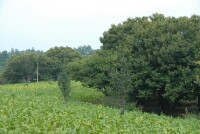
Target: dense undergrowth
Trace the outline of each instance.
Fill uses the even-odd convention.
[[[139,111],[127,111],[124,116],[119,116],[119,110],[101,105],[102,104],[95,105],[89,102],[99,103],[104,99],[104,95],[96,89],[87,88],[82,86],[80,82],[75,82],[73,81],[71,85],[72,89],[70,96],[69,102],[65,104],[56,82],[46,82],[26,84],[5,85],[0,87],[0,134],[9,133],[9,134],[24,133],[46,133],[50,134],[59,133],[81,133],[89,134],[87,133],[98,134],[102,133],[105,134],[114,134],[118,133],[131,134],[144,133],[142,134],[151,133],[161,133],[159,134],[175,133],[179,134],[192,133],[196,134],[200,133],[200,121],[196,119],[186,119],[167,117],[162,115],[160,116],[153,114],[143,113]]]

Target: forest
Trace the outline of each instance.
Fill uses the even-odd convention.
[[[123,22],[117,25],[113,25],[99,38],[102,45],[99,50],[93,50],[89,45],[81,46],[77,48],[72,48],[65,46],[51,48],[45,52],[39,51],[32,49],[23,51],[13,50],[10,52],[4,51],[0,52],[0,84],[30,83],[40,81],[57,81],[59,74],[65,69],[71,80],[77,81],[81,81],[85,87],[89,87],[96,88],[108,97],[119,99],[122,115],[124,112],[126,103],[133,102],[138,107],[148,105],[149,101],[154,108],[153,111],[157,113],[172,114],[178,106],[189,103],[195,103],[195,107],[192,111],[196,113],[200,112],[200,37],[200,16],[196,15],[189,17],[166,17],[162,14],[157,13],[147,17],[143,17],[129,18]]]

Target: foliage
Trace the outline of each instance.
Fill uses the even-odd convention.
[[[108,50],[108,52],[104,51],[103,53],[100,51],[98,51],[92,55],[89,56],[77,61],[69,63],[67,66],[67,69],[72,79],[77,81],[81,81],[83,82],[90,87],[95,87],[99,89],[104,90],[107,85],[109,84],[109,80],[110,78],[109,74],[111,70],[112,65],[114,64],[117,59],[116,55],[115,54],[111,54]]]
[[[28,82],[33,81],[36,77],[36,72],[37,54],[35,53],[20,53],[20,54],[12,56],[8,61],[8,62],[5,69],[3,73],[3,77],[5,78],[8,83],[26,82]]]
[[[0,83],[13,83],[20,82],[31,81],[35,78],[32,78],[31,77],[33,77],[33,74],[31,74],[33,70],[32,71],[28,70],[31,69],[33,64],[29,63],[32,62],[36,62],[35,59],[36,55],[44,54],[42,53],[44,52],[36,50],[38,51],[36,51],[32,48],[33,49],[28,49],[24,51],[20,51],[16,49],[11,49],[11,52],[5,51],[0,52],[0,72],[1,78]],[[31,66],[28,68],[29,64]],[[24,71],[23,73],[22,75],[22,71]],[[16,57],[16,58],[13,57],[17,56]],[[26,77],[30,77],[30,78],[28,78]],[[30,58],[31,57],[33,58]],[[25,75],[27,76],[24,76]]]
[[[128,62],[123,56],[120,62],[120,67],[116,69],[113,68],[113,72],[111,72],[111,88],[110,92],[109,92],[111,96],[112,96],[117,100],[120,105],[121,110],[120,114],[123,115],[124,115],[125,108],[126,106],[126,102],[128,99],[128,94],[132,89],[131,80],[132,80],[131,76],[132,77],[128,64]]]
[[[70,91],[70,80],[68,75],[66,69],[63,69],[58,75],[58,85],[60,90],[61,90],[63,97],[65,101],[66,103],[68,98],[69,97]]]
[[[0,72],[2,72],[5,65],[6,61],[7,60],[9,56],[7,52],[8,51],[4,51],[0,52]]]
[[[104,94],[97,89],[93,88],[90,88],[85,86],[79,81],[71,81],[71,86],[70,88],[72,89],[71,96],[73,100],[77,100],[83,102],[87,102],[97,104],[101,104],[103,102],[104,98]]]
[[[79,46],[79,47],[74,49],[83,57],[88,56],[94,53],[96,51],[93,49],[92,48],[90,45],[84,45],[83,46]]]
[[[20,51],[17,49],[13,49],[12,47],[11,51],[4,51],[0,52],[0,73],[4,71],[5,66],[7,62],[10,57],[16,54],[30,52],[35,52],[39,54],[42,54],[44,52],[37,50],[37,51],[33,49],[35,48],[24,50],[26,51]]]
[[[61,98],[58,88],[57,84],[54,82],[39,82],[41,83],[22,84],[8,85],[0,86],[0,129],[0,133],[70,133],[84,133],[82,134],[99,133],[111,134],[122,133],[148,133],[152,134],[159,133],[165,134],[170,133],[200,133],[200,121],[194,118],[190,119],[184,119],[168,117],[161,115],[161,116],[139,112],[126,112],[124,116],[118,116],[118,110],[107,107],[103,107],[102,105],[94,105],[89,103],[85,103],[77,101],[71,101],[67,106],[63,104]],[[74,85],[74,87],[78,88],[78,86]],[[76,84],[74,81],[73,84]]]
[[[53,79],[52,78],[52,77],[50,73],[49,73],[51,69],[53,61],[45,55],[36,53],[37,52],[24,52],[26,53],[21,53],[14,55],[8,59],[7,63],[2,75],[2,79],[6,79],[4,81],[7,83],[14,83],[27,82],[31,82],[36,81],[36,73],[37,65],[38,63],[39,73],[39,79],[40,81]]]
[[[53,65],[54,61],[50,58],[48,57],[44,54],[40,55],[42,54],[38,55],[37,64],[38,62],[38,69],[39,81],[48,81],[53,79],[53,76],[51,74],[51,68],[52,70],[54,63]]]
[[[139,101],[143,100],[148,101],[154,100],[158,100],[163,111],[164,112],[171,112],[180,99],[189,99],[196,98],[199,91],[198,89],[200,84],[199,83],[195,83],[197,74],[198,76],[197,70],[200,66],[194,62],[199,61],[200,57],[199,50],[200,52],[200,37],[199,39],[200,31],[200,17],[196,15],[191,16],[190,18],[186,17],[181,17],[177,18],[173,17],[166,17],[161,14],[153,14],[152,16],[146,17],[137,17],[132,19],[130,18],[126,21],[121,24],[113,25],[108,31],[104,32],[103,36],[99,39],[103,43],[102,50],[111,51],[118,53],[123,53],[127,59],[129,59],[131,66],[131,72],[133,76],[132,84],[133,84],[132,92],[129,96],[134,100]]]
[[[22,51],[17,51],[15,52],[14,50],[7,55],[13,55],[7,61],[7,63],[5,69],[3,70],[2,79],[1,81],[5,79],[5,82],[8,83],[30,82],[36,81],[36,73],[37,65],[38,63],[39,72],[38,76],[40,81],[49,80],[56,80],[58,74],[66,64],[72,61],[76,60],[80,58],[80,55],[72,49],[67,47],[54,47],[56,48],[52,48],[45,53],[43,55],[43,53],[39,51],[35,51],[34,49],[30,50]]]
[[[77,60],[81,58],[78,52],[77,52],[71,48],[69,47],[55,47],[50,49],[44,54],[51,59],[52,63],[50,70],[50,72],[49,72],[51,75],[53,80],[56,80],[57,78],[57,76],[64,66],[65,66],[69,63],[73,61]]]
[[[0,72],[0,85],[7,83],[6,82],[6,81],[2,74]]]

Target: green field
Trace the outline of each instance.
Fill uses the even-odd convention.
[[[125,134],[148,134],[150,133],[171,134],[175,133],[180,134],[200,134],[200,121],[196,119],[185,119],[162,116],[134,111],[126,112],[124,116],[119,116],[119,110],[101,105],[95,105],[89,102],[96,102],[104,98],[103,94],[95,89],[93,89],[82,87],[80,82],[72,82],[72,93],[71,91],[69,102],[65,104],[57,85],[55,82],[40,82],[42,83],[22,84],[8,85],[0,86],[0,134],[33,134],[37,133],[46,134],[56,134],[54,133],[73,134],[79,133],[88,134],[118,134],[116,133]]]

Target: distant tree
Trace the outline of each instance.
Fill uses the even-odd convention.
[[[3,73],[3,77],[5,78],[8,83],[28,82],[29,82],[33,81],[36,77],[35,71],[36,72],[37,54],[35,53],[21,53],[16,55],[15,55],[11,57],[8,61],[6,65],[6,67]]]
[[[5,67],[6,63],[11,56],[22,53],[30,52],[34,52],[38,54],[43,54],[43,52],[38,50],[36,51],[35,52],[34,48],[25,50],[26,51],[19,51],[18,49],[14,49],[12,48],[10,52],[8,51],[4,51],[0,52],[0,72],[4,72],[3,71]]]
[[[82,56],[87,56],[92,54],[96,51],[93,49],[92,48],[90,45],[82,45],[84,46],[80,46],[76,49],[75,47],[75,50]]]
[[[52,63],[51,67],[50,72],[51,75],[53,80],[57,80],[57,76],[60,72],[64,66],[65,66],[69,63],[73,61],[77,60],[81,58],[80,54],[71,48],[69,47],[55,47],[50,49],[45,53],[45,57],[46,56],[51,59]]]
[[[3,51],[1,52],[0,53],[0,72],[2,72],[4,68],[6,62],[9,57],[9,53],[7,51]]]
[[[66,103],[70,93],[70,79],[67,73],[67,71],[65,68],[59,73],[58,78],[58,85],[62,93],[65,103]]]
[[[10,56],[11,54],[11,56],[15,54],[19,54],[21,52],[17,49],[11,48]]]

